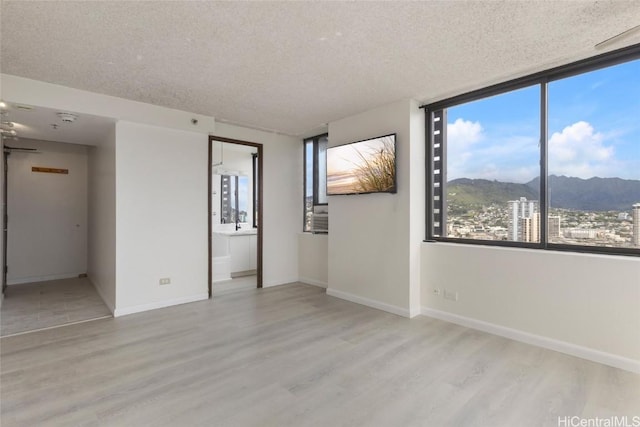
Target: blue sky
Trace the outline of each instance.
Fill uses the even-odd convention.
[[[586,178],[595,176],[640,179],[640,60],[553,82],[548,85],[549,111],[549,173]],[[539,85],[454,107],[448,109],[448,180],[464,177],[516,182],[527,182],[539,175]]]
[[[239,176],[238,185],[238,199],[239,211],[249,212],[249,181],[247,176]]]

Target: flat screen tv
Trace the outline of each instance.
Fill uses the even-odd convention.
[[[396,134],[388,135],[328,148],[327,153],[327,195],[342,195],[375,193],[379,192],[396,193]]]

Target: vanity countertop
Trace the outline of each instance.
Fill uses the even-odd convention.
[[[253,228],[246,228],[248,229],[230,230],[214,230],[214,233],[222,234],[230,236],[256,235],[257,233],[257,229]]]

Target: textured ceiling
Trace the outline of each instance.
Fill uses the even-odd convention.
[[[295,135],[305,135],[322,124],[401,99],[414,98],[426,103],[490,84],[640,42],[637,32],[598,51],[593,46],[640,23],[640,2],[635,1],[419,2],[110,2],[35,2],[1,1],[1,72],[212,116],[218,120]]]
[[[96,144],[103,140],[113,127],[114,120],[103,117],[98,117],[83,113],[82,114],[74,113],[78,119],[72,123],[63,122],[57,114],[63,111],[40,107],[28,109],[24,109],[24,105],[19,106],[8,104],[3,109],[8,114],[2,118],[13,123],[13,128],[20,138],[40,140],[46,140],[79,144]],[[4,144],[11,146],[13,140],[7,139]]]

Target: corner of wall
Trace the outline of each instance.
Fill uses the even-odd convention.
[[[420,250],[419,243],[423,238],[419,233],[423,226],[424,194],[419,195],[419,189],[424,187],[424,154],[424,128],[417,102],[413,100],[403,100],[333,122],[329,124],[330,146],[334,146],[392,133],[396,133],[396,175],[398,190],[396,194],[370,194],[351,196],[335,196],[331,197],[328,267],[328,294],[375,307],[408,317],[420,311]]]

